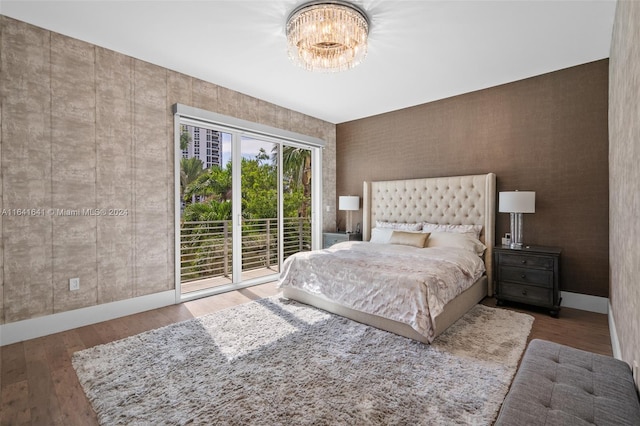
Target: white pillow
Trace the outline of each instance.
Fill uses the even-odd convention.
[[[375,243],[388,244],[390,240],[391,236],[394,230],[390,228],[376,228],[371,229],[371,237],[370,242]]]
[[[467,234],[472,236],[478,240],[482,229],[482,225],[463,225],[441,224],[435,224],[424,222],[422,228],[423,232],[434,233],[446,232],[453,233]]]
[[[483,254],[486,247],[484,244],[477,239],[467,234],[448,232],[432,232],[427,241],[427,247],[448,247],[461,248],[476,253],[479,257]]]
[[[392,222],[376,221],[376,228],[392,229],[406,231],[421,231],[423,228],[423,223],[398,223]]]

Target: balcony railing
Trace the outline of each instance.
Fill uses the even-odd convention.
[[[181,227],[180,241],[181,269],[181,279],[183,283],[217,277],[231,278],[232,262],[232,226],[231,221],[202,221],[198,222],[182,222]],[[260,269],[272,269],[277,272],[280,263],[278,257],[278,232],[277,219],[273,218],[266,219],[244,219],[242,225],[242,272]],[[292,254],[302,251],[307,251],[311,249],[311,231],[310,220],[305,218],[284,218],[282,231],[283,245],[283,261]]]

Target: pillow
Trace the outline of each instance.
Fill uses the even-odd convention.
[[[466,234],[473,236],[475,239],[479,239],[480,233],[482,230],[482,225],[463,225],[441,224],[433,224],[424,222],[422,228],[423,232],[433,233],[436,232],[444,232]]]
[[[380,243],[385,244],[389,243],[389,241],[394,230],[393,229],[379,228],[376,227],[371,230],[371,236],[370,243]]]
[[[389,243],[392,244],[405,245],[412,246],[420,248],[424,248],[429,234],[427,233],[405,232],[401,231],[393,230]]]
[[[424,228],[422,223],[396,223],[392,222],[376,221],[376,228],[392,229],[396,230],[409,231],[420,231]]]
[[[431,233],[427,241],[427,247],[448,247],[461,248],[475,253],[480,257],[484,252],[487,247],[477,239],[465,234],[449,232],[436,232]]]

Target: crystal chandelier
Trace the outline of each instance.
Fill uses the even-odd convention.
[[[346,70],[354,67],[362,62],[367,52],[367,39],[369,28],[369,22],[365,13],[353,4],[341,1],[313,1],[301,5],[292,12],[287,20],[286,28],[289,56],[295,63],[304,68],[312,71],[333,72]]]

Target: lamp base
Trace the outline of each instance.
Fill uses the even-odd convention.
[[[522,231],[523,213],[510,213],[511,240],[510,248],[515,249],[523,247],[522,238]]]
[[[352,212],[349,210],[347,210],[346,215],[347,219],[346,220],[346,228],[345,230],[347,234],[349,234],[353,232],[352,221]]]

